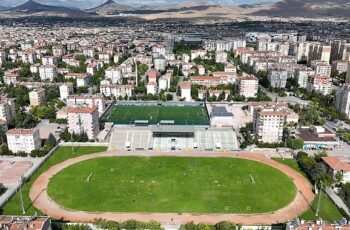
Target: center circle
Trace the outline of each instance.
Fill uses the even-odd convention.
[[[161,213],[235,213],[246,214],[271,212],[283,208],[293,201],[296,195],[296,188],[292,180],[284,173],[272,167],[256,161],[234,158],[218,158],[166,157],[102,157],[79,162],[60,171],[51,177],[47,192],[52,200],[65,208],[74,210],[100,212],[130,212]]]

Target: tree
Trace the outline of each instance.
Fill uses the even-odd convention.
[[[45,145],[50,145],[52,149],[56,144],[56,139],[53,135],[53,134],[50,133],[47,140],[45,141]]]
[[[220,221],[222,222],[218,222],[215,226],[216,229],[219,230],[228,230],[235,229],[235,224],[231,222],[227,221]]]
[[[340,184],[342,182],[343,178],[343,173],[341,171],[337,171],[335,175],[335,183]]]
[[[70,225],[63,225],[62,229],[65,230],[91,230],[91,229],[88,225],[82,224],[74,224]]]
[[[0,183],[0,195],[2,195],[6,190],[6,189],[2,183]]]
[[[288,148],[290,148],[294,150],[302,149],[304,145],[304,141],[301,139],[289,139],[287,143]]]

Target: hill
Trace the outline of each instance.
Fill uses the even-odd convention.
[[[264,7],[264,4],[255,7],[253,11],[250,12],[250,14],[255,15],[270,16],[293,17],[320,17],[324,16],[335,17],[350,17],[350,0],[283,0],[273,4],[269,4],[269,7],[262,8],[260,7]]]
[[[6,10],[9,14],[30,16],[32,15],[37,16],[41,16],[41,15],[45,16],[49,15],[52,16],[56,15],[63,16],[75,16],[73,17],[90,15],[92,14],[85,11],[77,9],[72,9],[67,7],[57,6],[47,5],[36,2],[32,0],[30,0],[22,4],[17,6]]]
[[[121,13],[130,12],[137,10],[137,9],[131,6],[127,5],[120,4],[112,0],[108,0],[108,1],[101,5],[96,7],[89,10],[90,12],[94,12],[98,14],[99,15],[104,16],[113,15],[117,15]]]

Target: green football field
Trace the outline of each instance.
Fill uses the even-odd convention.
[[[115,105],[111,110],[107,116],[107,122],[113,122],[119,124],[134,124],[134,120],[148,120],[150,124],[156,124],[163,120],[171,120],[175,121],[175,124],[182,125],[205,125],[209,124],[209,119],[205,107],[201,106],[177,106],[155,105]]]
[[[175,157],[109,157],[107,158],[98,158],[77,163],[63,170],[51,178],[48,188],[48,193],[51,199],[64,207],[75,210],[93,211],[130,212],[161,212],[184,213],[261,213],[273,211],[284,207],[290,203],[296,195],[296,187],[288,176],[276,169],[258,162],[240,159],[226,158],[197,158]]]

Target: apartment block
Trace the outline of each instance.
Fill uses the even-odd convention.
[[[6,135],[7,137],[7,141],[9,150],[13,152],[13,153],[24,152],[29,154],[31,151],[40,149],[41,147],[41,143],[39,131],[38,129],[12,129],[7,131]]]
[[[45,89],[43,88],[37,88],[35,89],[29,93],[30,106],[37,106],[44,103],[45,101]]]
[[[303,88],[307,88],[308,82],[308,80],[309,76],[314,75],[315,75],[315,71],[309,68],[297,68],[294,73],[295,80],[296,79],[297,79],[299,86],[299,87]]]
[[[347,117],[350,118],[350,85],[348,84],[346,84],[337,90],[336,99],[336,107],[339,112],[346,114]]]
[[[49,80],[51,81],[58,75],[56,66],[52,65],[43,65],[38,68],[40,78],[43,80]]]
[[[99,124],[99,119],[98,108],[99,107],[96,106],[92,107],[68,107],[67,111],[68,115],[68,129],[70,133],[75,134],[79,134],[86,133],[89,139],[95,139],[99,132],[100,127]]]
[[[119,96],[123,97],[128,96],[126,97],[131,97],[135,86],[130,84],[126,85],[121,85],[105,84],[101,84],[100,87],[100,93],[108,97],[113,96],[116,98],[121,97]]]
[[[316,91],[323,94],[323,95],[327,95],[331,93],[332,88],[332,79],[328,76],[316,75],[312,75],[310,76],[309,76],[307,89],[310,91]]]
[[[73,83],[69,82],[68,82],[66,83],[65,83],[61,85],[60,84],[59,90],[60,94],[60,98],[61,100],[65,100],[69,95],[73,94]]]
[[[288,76],[288,71],[284,69],[280,69],[276,68],[277,69],[269,69],[268,72],[268,79],[271,86],[277,88],[285,88],[287,82]]]
[[[191,82],[186,81],[182,81],[184,82],[181,82],[180,86],[181,92],[181,98],[185,99],[185,101],[190,101],[192,100],[191,93],[191,86],[192,86]]]
[[[101,115],[105,112],[106,106],[106,102],[104,97],[100,95],[71,95],[67,96],[67,106],[71,107],[82,106],[94,107],[97,106],[99,114]]]
[[[259,81],[258,78],[255,77],[251,75],[246,76],[242,77],[241,77],[237,79],[237,84],[239,92],[240,95],[245,97],[246,98],[255,98],[257,97]]]

